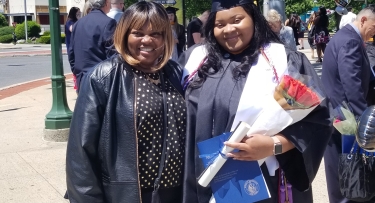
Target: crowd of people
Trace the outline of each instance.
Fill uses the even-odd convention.
[[[340,134],[332,128],[332,109],[345,102],[359,115],[375,100],[373,92],[375,78],[373,69],[375,55],[373,42],[365,47],[364,43],[375,34],[375,7],[369,6],[360,11],[353,22],[349,22],[331,39],[328,32],[328,18],[324,7],[313,13],[307,23],[303,23],[300,17],[293,13],[285,23],[281,15],[275,10],[271,10],[264,16],[252,0],[212,0],[212,7],[191,21],[186,29],[179,23],[176,13],[178,9],[150,1],[141,1],[125,8],[122,0],[88,0],[83,10],[74,7],[70,10],[65,29],[69,62],[76,79],[77,99],[71,124],[66,159],[67,198],[73,203],[92,202],[167,203],[212,203],[212,188],[199,186],[197,179],[205,169],[196,144],[200,142],[230,131],[237,125],[236,120],[242,109],[256,105],[257,98],[273,93],[280,83],[280,79],[291,65],[300,74],[308,75],[324,99],[305,117],[271,136],[267,136],[262,133],[249,134],[239,143],[224,142],[225,146],[231,147],[238,150],[224,155],[228,158],[242,161],[271,160],[260,167],[271,197],[257,203],[281,203],[280,186],[281,180],[288,182],[292,187],[288,198],[296,202],[313,203],[313,195],[311,186],[323,157],[325,162],[330,203],[353,203],[341,195],[338,184],[337,166],[341,140]],[[318,62],[323,62],[323,71],[321,80],[306,56],[296,49],[304,49],[303,34],[308,31],[308,41],[311,49],[317,49]]]

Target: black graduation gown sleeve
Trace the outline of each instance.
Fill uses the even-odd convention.
[[[295,149],[289,151],[289,152],[276,156],[281,168],[284,170],[287,178],[294,188],[298,189],[300,191],[308,190],[318,170],[326,147],[331,135],[333,129],[329,111],[329,105],[326,99],[306,117],[302,120],[288,127],[281,132],[285,137],[295,145]],[[322,90],[324,95],[324,90],[314,69],[304,54],[299,52],[287,51],[288,65],[297,68],[301,74],[305,74],[311,76],[315,83]]]

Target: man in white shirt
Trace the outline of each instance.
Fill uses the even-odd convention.
[[[109,13],[107,13],[107,16],[113,19],[115,19],[118,23],[123,13],[124,3],[124,1],[122,0],[111,0],[111,8]]]
[[[342,16],[339,26],[339,29],[342,29],[346,24],[354,22],[357,16],[357,15],[351,12],[352,8],[353,7],[349,6],[347,8],[348,12],[347,14]]]

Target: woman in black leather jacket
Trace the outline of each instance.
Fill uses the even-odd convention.
[[[114,45],[119,54],[97,65],[85,78],[82,82],[71,125],[67,153],[66,168],[68,193],[70,202],[89,203],[109,202],[118,203],[122,202],[131,203],[149,203],[158,196],[153,195],[153,191],[157,191],[162,203],[181,203],[181,195],[182,174],[185,145],[185,131],[186,109],[180,82],[182,73],[181,68],[175,63],[169,60],[173,47],[173,41],[171,28],[166,11],[160,4],[142,1],[131,6],[124,12],[114,35]]]

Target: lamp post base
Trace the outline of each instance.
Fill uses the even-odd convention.
[[[64,128],[66,129],[44,129],[43,139],[46,141],[59,142],[66,142],[68,141],[69,133],[69,128]]]

